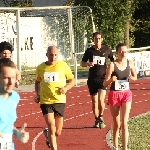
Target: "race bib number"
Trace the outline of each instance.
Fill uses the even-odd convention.
[[[93,56],[93,60],[94,64],[100,65],[104,65],[105,63],[105,57],[95,56]]]
[[[44,81],[47,82],[58,82],[59,80],[58,72],[45,72],[44,75]]]
[[[144,71],[139,71],[140,78],[141,77],[145,76],[144,75]]]
[[[12,148],[12,134],[4,134],[2,139],[0,136],[0,150],[11,150]]]
[[[128,90],[129,88],[129,82],[126,80],[118,80],[116,81],[115,82],[115,90]]]

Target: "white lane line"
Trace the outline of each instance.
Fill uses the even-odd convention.
[[[43,131],[42,131],[38,133],[37,136],[36,135],[32,142],[32,150],[35,150],[35,145],[37,140],[43,133]],[[81,114],[77,116],[71,117],[67,119],[64,120],[64,122],[74,119],[80,117],[93,113],[92,111],[90,112],[88,112],[84,114]]]

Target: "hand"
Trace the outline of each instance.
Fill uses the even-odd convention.
[[[65,94],[67,92],[67,88],[63,87],[64,88],[59,88],[59,92],[63,94]]]
[[[35,97],[34,100],[37,104],[38,103],[40,102],[40,96],[39,95]]]
[[[93,62],[89,62],[88,65],[89,67],[93,67],[94,65],[94,63]]]
[[[18,88],[19,86],[19,80],[16,80],[15,87]]]
[[[23,143],[27,143],[29,139],[29,132],[25,132],[25,128],[27,127],[27,123],[24,123],[22,127],[17,131],[17,136],[18,140],[22,142]]]
[[[0,138],[3,138],[3,135],[0,131]]]
[[[130,80],[134,80],[134,78],[131,74],[129,77]]]
[[[117,78],[116,76],[112,76],[111,81],[114,82],[118,79]]]

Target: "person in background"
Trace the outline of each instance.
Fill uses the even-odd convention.
[[[102,33],[98,32],[94,32],[96,33],[93,33],[93,37],[94,45],[87,49],[84,54],[80,65],[83,67],[89,67],[89,74],[88,78],[87,83],[91,97],[92,101],[92,108],[95,119],[95,123],[93,127],[98,128],[103,128],[106,126],[103,119],[103,115],[105,107],[105,101],[104,103],[106,92],[106,87],[103,86],[103,83],[106,71],[107,64],[106,63],[107,60],[110,59],[110,61],[114,61],[112,50],[107,46],[102,45],[103,38]]]
[[[1,42],[0,45],[0,58],[7,58],[11,59],[13,48],[13,47],[9,42],[3,41],[5,42]],[[20,79],[21,79],[21,74],[19,70],[18,70],[16,66],[16,82],[15,87],[18,88]]]

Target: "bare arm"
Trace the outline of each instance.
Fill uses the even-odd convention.
[[[137,76],[135,66],[133,61],[131,60],[129,61],[131,73],[130,78],[132,80],[137,80]]]
[[[67,91],[71,89],[75,84],[75,79],[73,78],[74,79],[70,79],[69,82],[65,87],[67,90]]]
[[[15,87],[18,88],[20,80],[21,80],[21,75],[20,71],[16,68],[16,80]]]
[[[88,59],[90,61],[91,59],[90,60],[89,55],[91,56],[93,54],[89,54],[89,53],[88,50],[86,50],[83,56],[82,60],[80,64],[80,66],[85,67],[93,67],[94,66],[93,62],[89,62],[88,63]]]
[[[81,61],[80,66],[85,67],[93,67],[94,65],[94,63],[92,62],[85,62]]]
[[[17,81],[21,80],[21,75],[20,71],[16,68],[16,80],[19,80]]]
[[[40,94],[40,82],[36,80],[35,83],[35,88],[36,96],[39,96]]]
[[[113,78],[111,78],[111,75],[114,70],[114,64],[112,63],[110,63],[106,70],[105,80],[104,81],[103,86],[107,87],[108,86],[116,79],[113,80]]]
[[[80,66],[85,67],[86,67],[90,64],[87,62],[81,61]]]
[[[69,82],[65,87],[59,88],[60,93],[64,94],[69,90],[75,85],[75,79],[73,78],[74,79],[69,79]]]

